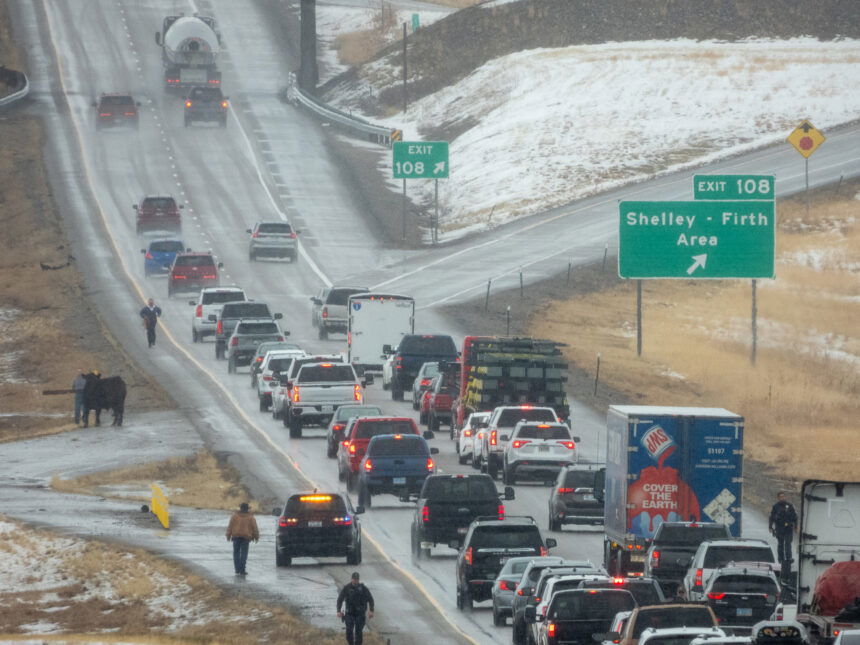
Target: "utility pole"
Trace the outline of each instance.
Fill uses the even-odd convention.
[[[407,24],[405,21],[403,24],[403,77],[402,81],[403,85],[403,113],[406,114],[408,106],[407,79]]]
[[[316,32],[316,0],[301,0],[300,11],[301,24],[300,39],[300,68],[298,78],[298,83],[300,88],[311,91],[315,89],[319,80],[317,61]]]

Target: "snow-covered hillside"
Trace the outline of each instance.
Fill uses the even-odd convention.
[[[422,133],[442,128],[458,133],[450,145],[450,179],[439,182],[443,240],[541,211],[612,187],[783,140],[794,126],[806,117],[822,130],[860,117],[860,41],[820,42],[811,38],[783,41],[750,41],[738,43],[697,42],[688,40],[623,43],[525,51],[493,60],[460,82],[410,105],[408,113],[394,115],[386,122],[404,129],[406,140],[422,139]],[[412,198],[429,203],[433,194],[432,182],[409,182]],[[373,78],[396,79],[397,69],[379,70]],[[390,178],[390,157],[385,154],[380,172]]]

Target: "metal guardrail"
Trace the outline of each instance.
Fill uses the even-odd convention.
[[[0,98],[0,108],[9,105],[27,96],[30,88],[29,81],[26,75],[22,72],[7,69],[4,67],[0,67],[0,77],[7,85],[16,89],[12,93]]]
[[[286,100],[295,105],[305,108],[325,120],[354,133],[364,136],[370,141],[384,145],[390,146],[392,141],[401,139],[403,134],[400,130],[371,123],[363,119],[356,117],[330,106],[302,90],[297,84],[295,74],[291,74],[288,85],[282,94]]]

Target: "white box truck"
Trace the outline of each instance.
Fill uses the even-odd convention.
[[[413,297],[383,293],[368,292],[350,295],[348,303],[348,361],[357,367],[360,373],[364,371],[381,372],[384,359],[383,345],[397,346],[403,336],[414,332],[414,321],[415,303]]]

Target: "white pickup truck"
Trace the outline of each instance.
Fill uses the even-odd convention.
[[[352,365],[345,363],[329,362],[303,364],[297,374],[287,385],[289,401],[288,406],[282,412],[291,438],[301,438],[303,426],[311,425],[327,426],[337,408],[343,405],[362,404],[364,399],[363,389],[367,383],[358,379]]]

